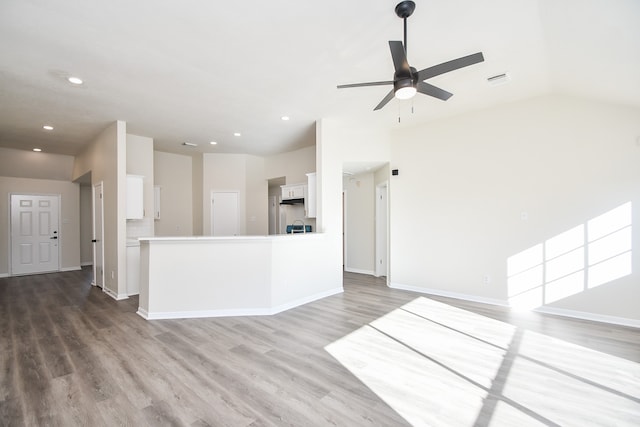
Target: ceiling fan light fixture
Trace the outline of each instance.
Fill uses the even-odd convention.
[[[412,78],[402,78],[395,81],[394,84],[394,94],[397,99],[404,100],[412,98],[416,94],[417,90],[416,86],[414,83]]]
[[[395,93],[395,97],[398,99],[402,100],[406,100],[412,98],[417,93],[417,89],[415,87],[411,86],[406,86],[408,87],[402,87],[396,90]]]

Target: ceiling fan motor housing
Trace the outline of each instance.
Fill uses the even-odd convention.
[[[408,73],[404,70],[400,69],[394,75],[394,92],[397,92],[399,89],[409,87],[416,87],[418,82],[418,75],[417,71],[414,67],[410,67],[410,73]]]

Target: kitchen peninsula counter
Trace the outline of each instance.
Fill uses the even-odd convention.
[[[335,257],[324,256],[327,252],[339,250],[340,242],[321,233],[308,233],[291,235],[215,237],[207,236],[181,237],[156,237],[140,238],[140,293],[138,314],[146,319],[159,319],[274,314],[343,291],[341,277],[335,277],[336,266],[328,265]]]

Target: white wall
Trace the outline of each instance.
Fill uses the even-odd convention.
[[[391,283],[398,285],[505,302],[509,297],[507,261],[512,256],[546,241],[627,202],[633,203],[633,273],[591,289],[583,287],[572,295],[548,305],[552,308],[599,316],[640,320],[640,250],[640,133],[640,110],[558,96],[547,96],[398,131],[393,135],[391,166],[400,170],[399,176],[391,178]],[[546,291],[551,292],[551,284],[546,284]]]
[[[345,206],[346,214],[345,237],[346,242],[345,265],[345,271],[374,275],[375,271],[375,196],[374,175],[373,171],[352,176],[344,176],[343,181],[343,189],[345,193]]]
[[[9,242],[10,218],[9,193],[22,194],[61,194],[60,239],[60,270],[71,270],[80,268],[80,206],[79,185],[68,181],[33,179],[26,178],[0,177],[0,276],[6,276],[9,272]]]
[[[342,285],[342,165],[347,162],[388,162],[390,155],[390,137],[389,132],[377,128],[375,124],[340,120],[328,118],[318,122],[316,128],[318,203],[317,230],[326,234],[328,239],[332,240],[333,250],[325,255],[332,258],[334,267],[332,279]]]
[[[86,149],[75,158],[72,178],[76,179],[91,171],[92,185],[103,181],[104,227],[104,254],[105,288],[113,296],[117,298],[126,298],[126,122],[118,121],[110,125],[88,145]]]

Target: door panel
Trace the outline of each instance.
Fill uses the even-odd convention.
[[[21,195],[13,194],[11,198],[11,271],[13,275],[42,273],[59,270],[59,224],[58,220],[59,196]]]
[[[212,192],[212,207],[211,212],[212,236],[233,236],[238,234],[238,192]]]

